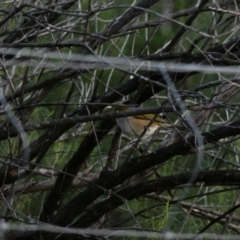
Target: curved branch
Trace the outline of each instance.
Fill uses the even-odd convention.
[[[134,186],[126,188],[117,192],[113,193],[111,197],[103,201],[99,202],[95,204],[91,208],[87,213],[83,214],[77,222],[72,225],[72,227],[83,228],[91,226],[95,222],[102,216],[110,211],[112,211],[118,207],[133,199],[138,198],[145,194],[155,192],[161,192],[178,188],[180,185],[187,184],[186,188],[189,187],[193,184],[199,182],[200,184],[204,183],[204,186],[239,186],[240,176],[240,171],[236,170],[221,170],[217,171],[209,171],[193,172],[189,172],[177,175],[162,177],[156,180],[151,180],[146,182],[140,183]],[[192,182],[191,180],[194,175],[194,179]]]
[[[81,213],[84,209],[101,195],[107,190],[112,188],[124,182],[130,177],[135,175],[147,169],[156,165],[161,164],[165,162],[174,156],[187,154],[188,152],[196,147],[195,137],[191,136],[185,140],[181,140],[167,147],[157,149],[155,152],[145,156],[135,157],[128,161],[124,163],[121,167],[114,171],[105,173],[99,177],[99,179],[94,182],[92,186],[91,186],[81,193],[76,197],[62,209],[58,213],[51,221],[52,223],[62,225],[60,226],[65,226],[71,223],[77,215]],[[230,125],[218,128],[208,132],[202,134],[204,142],[203,144],[212,143],[224,138],[234,136],[240,134],[240,120]]]

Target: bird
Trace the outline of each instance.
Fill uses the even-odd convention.
[[[118,126],[121,130],[125,134],[137,137],[148,138],[151,136],[161,127],[165,128],[172,127],[172,125],[167,121],[165,116],[157,116],[154,114],[141,114],[143,115],[130,116],[118,118],[116,118],[116,121]],[[118,106],[115,111],[124,111],[133,109],[137,109],[137,108],[121,106]]]

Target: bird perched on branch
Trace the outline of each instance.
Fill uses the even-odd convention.
[[[162,116],[157,116],[154,114],[143,114],[141,115],[133,116],[129,116],[120,118],[116,118],[116,121],[118,126],[121,130],[124,133],[128,135],[132,135],[136,137],[140,137],[147,138],[151,136],[153,134],[160,128],[165,128],[172,127],[172,126],[166,119],[166,117]],[[124,111],[133,109],[137,109],[135,108],[129,108],[124,106],[120,106],[116,108],[116,111]],[[145,134],[142,136],[143,132]]]

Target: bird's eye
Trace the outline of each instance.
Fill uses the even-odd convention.
[[[167,118],[165,114],[164,113],[160,113],[159,116],[160,117],[163,119],[166,119]]]

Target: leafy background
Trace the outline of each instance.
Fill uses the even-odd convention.
[[[116,1],[72,1],[3,1],[0,5],[1,71],[0,148],[1,220],[2,239],[136,239],[140,238],[159,239],[194,239],[198,233],[201,239],[238,239],[239,229],[239,149],[239,49],[239,20],[238,15],[239,1],[164,1]],[[114,111],[116,105],[140,105],[137,111],[128,111],[133,115],[145,113],[165,113],[173,126],[182,126],[185,130],[171,129],[161,129],[148,143],[120,133],[113,118],[121,116]],[[82,119],[86,116],[91,116],[86,120]],[[66,229],[76,231],[70,233]]]

